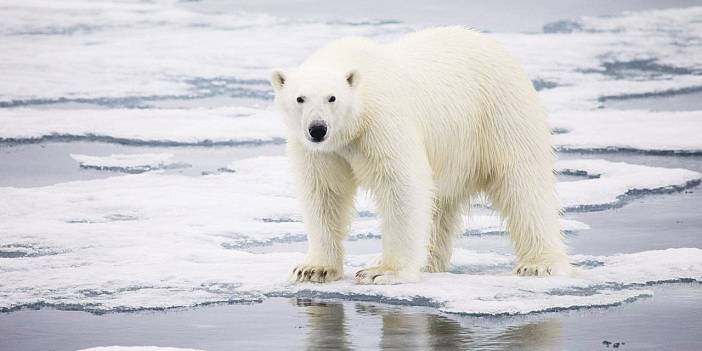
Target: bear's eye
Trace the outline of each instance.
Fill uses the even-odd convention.
[[[335,96],[330,96],[328,100],[328,102],[333,103],[335,100],[336,102],[336,100]]]
[[[300,97],[302,96],[298,97],[297,97],[296,101],[301,104],[304,103],[305,100],[304,97]]]

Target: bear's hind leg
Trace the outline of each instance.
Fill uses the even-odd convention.
[[[453,240],[457,235],[460,227],[461,211],[462,206],[455,200],[449,199],[437,198],[434,204],[434,212],[432,224],[432,229],[429,246],[429,254],[427,264],[424,271],[431,272],[444,272],[449,270],[453,249]]]
[[[493,205],[500,213],[507,225],[507,229],[515,247],[517,258],[517,266],[514,271],[516,275],[529,276],[540,276],[556,274],[566,274],[570,269],[566,249],[560,229],[560,206],[555,191],[555,182],[553,178],[553,174],[549,172],[540,177],[518,174],[508,176],[493,184],[488,192]]]

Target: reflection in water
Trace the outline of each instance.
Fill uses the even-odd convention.
[[[309,299],[297,299],[294,301],[297,306],[304,307],[307,317],[306,350],[351,350],[352,348],[348,338],[343,304],[337,303],[332,303],[316,302]]]
[[[306,350],[347,350],[358,348],[350,337],[349,325],[368,325],[367,319],[378,320],[382,323],[378,331],[379,339],[376,347],[385,350],[454,350],[469,349],[502,350],[556,350],[561,348],[559,341],[561,337],[561,321],[557,319],[524,318],[502,319],[503,323],[496,323],[490,318],[450,316],[391,306],[356,303],[354,312],[349,310],[349,303],[321,302],[308,299],[295,299],[292,303],[304,309],[307,320]]]

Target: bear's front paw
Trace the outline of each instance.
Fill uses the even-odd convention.
[[[524,276],[540,276],[563,275],[568,274],[570,268],[568,263],[552,263],[543,262],[539,263],[521,263],[517,266],[513,272],[515,275]]]
[[[339,280],[343,275],[343,271],[334,267],[314,264],[300,264],[293,269],[289,279],[292,282],[308,282],[325,283]]]
[[[414,273],[392,270],[381,267],[373,267],[360,270],[356,273],[355,278],[356,283],[361,284],[365,284],[388,285],[405,283],[410,282],[415,282],[419,280],[419,272]]]

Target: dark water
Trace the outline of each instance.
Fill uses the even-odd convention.
[[[702,346],[699,317],[702,313],[702,296],[699,285],[676,284],[654,288],[655,297],[604,309],[590,309],[509,317],[469,317],[443,314],[423,308],[390,306],[371,303],[272,298],[256,305],[219,305],[161,312],[113,313],[98,315],[78,311],[26,310],[0,315],[0,347],[4,350],[70,350],[105,345],[141,346],[145,345],[196,348],[207,350],[336,350],[359,349],[408,350],[447,350],[470,349],[493,350],[611,350],[616,342],[621,350],[699,350]]]
[[[80,168],[77,162],[69,154],[83,154],[93,156],[105,156],[116,154],[169,153],[174,155],[172,161],[185,164],[189,166],[166,171],[170,173],[197,176],[201,175],[205,172],[214,172],[236,160],[249,157],[284,154],[284,145],[273,144],[252,146],[224,147],[183,147],[137,146],[120,145],[101,142],[89,142],[52,142],[36,144],[24,144],[16,145],[0,144],[0,186],[27,187],[45,186],[68,181],[95,179],[123,175],[127,173],[103,171]]]

